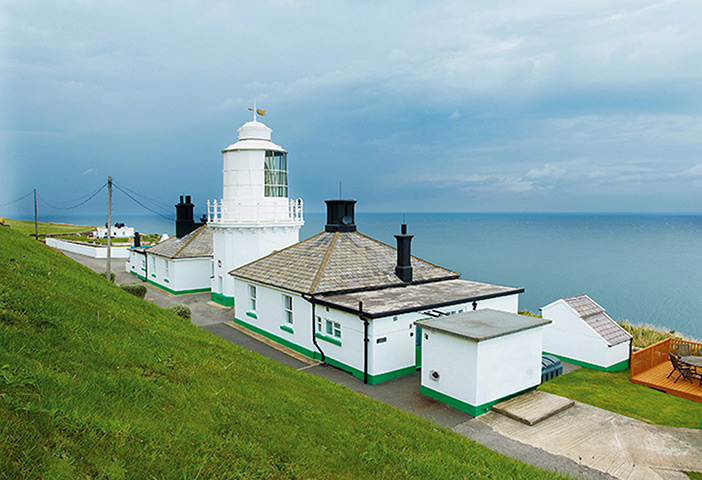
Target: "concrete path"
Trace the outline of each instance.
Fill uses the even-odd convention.
[[[676,473],[670,469],[684,468],[702,472],[702,468],[681,460],[675,452],[701,459],[699,431],[658,427],[648,430],[621,420],[636,421],[603,410],[576,418],[583,423],[571,425],[570,411],[580,412],[595,408],[579,404],[531,427],[491,412],[474,420],[470,415],[419,394],[420,377],[418,373],[371,386],[342,371],[328,365],[316,365],[292,355],[283,347],[272,342],[264,342],[247,332],[232,327],[232,309],[221,307],[211,302],[209,293],[174,296],[149,284],[146,300],[163,307],[178,303],[186,303],[192,310],[192,323],[235,344],[295,369],[328,379],[370,397],[427,419],[457,432],[505,455],[538,467],[559,472],[575,478],[601,479],[616,478],[603,471],[609,471],[621,478],[672,479]],[[97,272],[105,272],[106,261],[66,252],[62,253]],[[116,284],[138,280],[125,271],[126,259],[114,259],[111,266],[116,275]],[[563,438],[564,448],[555,448],[553,444],[559,442],[557,432],[572,434],[570,439]],[[616,435],[596,440],[597,431],[602,430],[616,431]],[[602,460],[600,450],[594,449],[601,440],[611,462]],[[519,425],[525,429],[538,429],[544,433],[540,436],[531,431],[521,430],[507,422]],[[641,445],[641,435],[645,435],[647,448]],[[650,455],[650,450],[662,452],[657,455]],[[617,460],[621,460],[619,468],[614,468]]]
[[[476,428],[472,424],[480,422],[500,434],[517,441],[524,442],[554,454],[568,457],[578,463],[623,479],[643,479],[680,478],[677,471],[702,471],[702,431],[696,430],[652,425],[575,401],[575,406],[531,426],[495,412],[490,412],[453,429],[461,433],[463,429]]]

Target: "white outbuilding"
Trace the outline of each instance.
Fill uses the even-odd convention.
[[[628,368],[629,362],[632,336],[606,314],[604,309],[585,294],[576,296],[563,298],[541,308],[543,318],[549,319],[553,322],[544,329],[544,352],[553,355],[566,362],[604,371],[618,371]]]
[[[540,318],[487,308],[414,322],[422,328],[422,360],[421,393],[475,416],[488,411],[497,403],[541,384],[543,329],[551,321]]]

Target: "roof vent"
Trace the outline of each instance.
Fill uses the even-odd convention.
[[[340,200],[326,200],[327,208],[327,223],[325,227],[325,232],[355,232],[356,228],[354,216],[354,207],[356,203],[356,200]]]

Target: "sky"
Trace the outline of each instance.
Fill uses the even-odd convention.
[[[247,109],[254,104],[268,112],[261,120],[273,129],[273,141],[287,149],[291,196],[304,198],[306,211],[323,211],[323,199],[341,196],[357,199],[359,212],[513,212],[702,213],[702,4],[695,1],[474,1],[470,2],[258,0],[254,2],[136,1],[0,1],[0,216],[31,217],[31,197],[17,200],[36,187],[41,211],[55,215],[104,212],[106,190],[86,201],[111,176],[122,189],[113,195],[117,213],[149,213],[123,193],[126,189],[151,208],[172,216],[179,194],[191,194],[198,214],[208,199],[222,198],[222,150],[237,140],[237,128],[252,118]]]

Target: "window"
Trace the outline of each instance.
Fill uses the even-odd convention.
[[[250,309],[252,311],[256,311],[256,287],[252,285],[249,285],[249,289]]]
[[[322,333],[323,329],[323,321],[321,317],[320,316],[316,316],[316,332],[321,333]]]
[[[165,264],[165,277],[168,278],[169,276],[169,263],[166,259]]]
[[[264,163],[264,193],[266,197],[288,197],[287,161],[287,154],[283,152],[266,151]]]
[[[283,304],[285,316],[286,323],[292,325],[293,323],[293,308],[292,297],[287,295],[283,295]]]
[[[341,327],[340,323],[335,322],[328,320],[326,320],[326,331],[327,335],[330,335],[337,338],[341,338]]]

